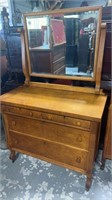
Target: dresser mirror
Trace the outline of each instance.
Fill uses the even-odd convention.
[[[69,79],[74,80],[86,80],[95,81],[95,75],[97,64],[97,60],[99,41],[101,21],[101,11],[102,11],[101,7],[82,7],[84,8],[65,9],[52,11],[33,13],[24,14],[25,33],[26,49],[27,53],[28,63],[29,72],[30,76],[53,78]]]

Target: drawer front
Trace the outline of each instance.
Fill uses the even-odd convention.
[[[65,45],[60,45],[53,48],[53,62],[63,57],[65,57]]]
[[[60,123],[64,123],[65,119],[65,117],[60,115],[53,114],[47,113],[42,112],[41,114],[41,118],[44,120],[46,120]]]
[[[53,74],[58,75],[63,75],[65,72],[65,65],[62,66],[57,70],[53,72]]]
[[[67,127],[63,125],[59,124],[49,123],[51,122],[42,121],[31,119],[14,116],[8,116],[9,130],[13,130],[19,132],[21,132],[27,135],[29,135],[33,137],[41,138],[60,143],[68,145],[75,147],[82,148],[80,149],[88,150],[89,148],[89,142],[90,134],[88,131],[80,130],[76,129],[72,127]]]
[[[16,134],[12,132],[11,130],[9,139],[10,141],[10,147],[13,148],[17,149],[18,151],[20,150],[29,154],[31,153],[35,155],[37,156],[35,157],[41,156],[58,162],[63,163],[79,168],[85,169],[86,167],[85,162],[86,164],[87,156],[87,152],[81,151],[71,147],[56,143],[50,141],[44,140],[40,138],[35,138],[21,134],[16,133]]]
[[[90,129],[90,121],[78,119],[69,117],[65,117],[65,123],[71,125],[84,128],[89,129]]]
[[[2,106],[2,112],[6,112],[20,115],[28,117],[32,117],[41,118],[41,112],[29,110],[29,109],[20,108],[20,107],[6,106]]]
[[[62,58],[58,60],[53,63],[53,72],[54,72],[62,67],[62,66],[65,66],[65,57],[62,57]],[[65,67],[63,67],[63,68],[64,68]]]
[[[33,119],[35,118],[41,120],[46,120],[58,123],[62,123],[67,126],[72,126],[83,129],[90,130],[91,122],[86,120],[79,119],[71,117],[63,116],[65,115],[60,115],[49,113],[42,112],[38,111],[16,107],[10,106],[3,106],[2,104],[2,112],[5,112],[14,114],[24,116],[28,118],[29,116],[29,118],[33,118]]]

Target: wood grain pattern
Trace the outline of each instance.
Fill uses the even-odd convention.
[[[60,145],[62,144],[58,143],[48,140],[46,140],[42,138],[36,138],[22,134],[16,133],[15,135],[15,132],[11,131],[10,134],[10,142],[11,146],[9,147],[17,148],[28,152],[28,151],[36,155],[44,156],[44,157],[63,163],[73,166],[75,166],[84,170],[86,168],[85,164],[87,156],[87,152],[74,148],[69,145],[70,146],[64,145]],[[55,156],[55,160],[54,158]]]
[[[30,79],[28,65],[26,54],[26,49],[25,42],[24,33],[22,30],[21,35],[21,50],[22,62],[22,66],[23,72],[25,76],[25,83],[24,81],[25,85],[29,85]]]
[[[102,26],[101,36],[99,37],[101,37],[100,40],[99,48],[100,54],[98,58],[97,66],[96,75],[96,85],[95,88],[96,86],[96,91],[99,91],[100,89],[101,75],[102,65],[103,61],[104,49],[105,42],[106,32],[106,23],[103,23]]]
[[[1,100],[1,108],[4,121],[6,128],[6,135],[8,148],[9,148],[11,153],[10,158],[13,162],[16,159],[15,154],[16,151],[39,158],[58,165],[72,169],[87,175],[86,187],[87,191],[90,188],[92,179],[92,173],[94,161],[97,153],[98,146],[100,125],[103,112],[106,101],[106,96],[100,94],[88,93],[87,91],[83,93],[74,90],[63,90],[65,88],[54,85],[39,84],[35,84],[28,87],[22,86],[6,94],[2,95]]]
[[[51,121],[40,120],[36,120],[29,118],[20,117],[11,115],[12,116],[8,116],[9,128],[9,130],[14,131],[16,131],[27,135],[31,135],[37,138],[43,138],[47,140],[54,141],[54,142],[68,145],[72,146],[76,146],[77,148],[81,148],[87,151],[89,146],[89,132],[81,129],[77,127],[74,130],[74,127],[66,126],[63,124],[52,123]],[[31,133],[31,128],[29,127],[32,127],[32,131]]]
[[[103,111],[105,102],[106,102],[106,97],[102,95],[98,95],[85,93],[82,96],[82,93],[69,91],[68,93],[65,91],[62,92],[61,90],[49,89],[42,87],[28,87],[22,86],[14,90],[9,92],[1,97],[3,103],[5,104],[5,102],[11,104],[9,105],[14,105],[27,108],[38,110],[45,111],[61,115],[66,115],[66,114],[71,117],[75,117],[92,120],[100,121],[102,116]]]

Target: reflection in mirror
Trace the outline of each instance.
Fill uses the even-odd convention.
[[[29,43],[29,47],[30,51],[32,49],[37,49],[41,48],[48,49],[50,48],[50,44],[48,40],[49,38],[49,21],[48,23],[49,18],[47,17],[38,17],[40,18],[34,17],[27,17],[27,21],[28,35]]]
[[[98,11],[90,11],[86,12],[72,13],[54,15],[38,16],[26,16],[26,22],[28,34],[28,39],[29,53],[31,68],[31,73],[48,74],[62,75],[71,76],[80,76],[93,77],[94,67],[95,48],[96,36],[97,25],[98,15]]]

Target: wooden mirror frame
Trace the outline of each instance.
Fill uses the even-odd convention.
[[[35,77],[48,78],[61,79],[72,80],[87,81],[96,82],[98,74],[97,73],[98,54],[100,41],[101,24],[102,14],[102,7],[100,6],[97,6],[93,7],[82,7],[76,8],[64,9],[49,11],[36,12],[24,14],[23,20],[24,18],[24,25],[25,31],[24,35],[25,35],[24,41],[25,40],[26,53],[28,64],[27,62],[28,68],[27,67],[28,75],[28,76]],[[28,43],[28,35],[27,30],[26,17],[31,16],[41,16],[45,15],[60,14],[70,13],[81,12],[93,11],[97,11],[97,10],[99,11],[98,16],[96,36],[95,50],[94,63],[94,70],[93,72],[94,76],[92,77],[88,77],[74,76],[66,75],[68,76],[62,75],[47,74],[33,73],[31,72],[31,68],[30,59]]]

